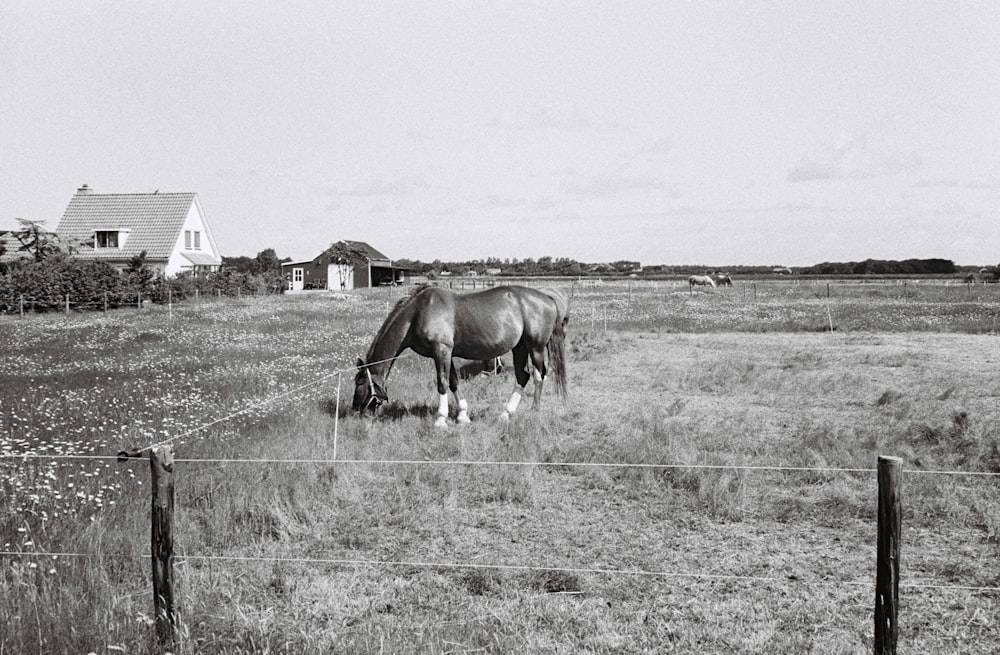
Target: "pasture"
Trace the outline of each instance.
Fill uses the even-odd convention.
[[[691,290],[683,283],[574,284],[567,336],[569,399],[564,405],[547,387],[540,414],[522,409],[508,425],[496,420],[514,383],[510,373],[462,381],[473,423],[435,430],[436,392],[430,359],[404,357],[388,379],[389,401],[376,421],[343,415],[353,392],[352,369],[401,291],[384,289],[349,296],[315,295],[264,298],[95,314],[0,317],[0,468],[0,544],[0,653],[153,653],[149,561],[149,472],[144,461],[114,462],[115,452],[172,438],[177,468],[177,602],[181,620],[179,653],[543,653],[722,652],[867,653],[872,649],[877,454],[904,458],[900,644],[902,652],[991,653],[1000,641],[1000,380],[999,285],[967,287],[929,284],[842,285],[775,283]]]

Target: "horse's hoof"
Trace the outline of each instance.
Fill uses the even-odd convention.
[[[456,419],[459,424],[467,424],[471,423],[471,419],[469,417],[465,412],[461,412]]]
[[[510,420],[511,416],[509,412],[505,411],[498,416],[500,422],[504,423],[508,423]]]
[[[442,429],[447,429],[448,425],[447,426],[447,421],[445,417],[441,417],[439,416],[435,423],[435,428]]]

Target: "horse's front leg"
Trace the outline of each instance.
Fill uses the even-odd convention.
[[[466,400],[459,395],[458,390],[458,374],[453,360],[450,367],[449,384],[450,389],[454,395],[459,407],[459,412],[457,418],[458,424],[467,424],[471,422],[468,413],[468,406]]]
[[[450,349],[442,346],[435,349],[434,356],[437,380],[437,388],[439,395],[439,402],[438,417],[435,423],[435,427],[440,428],[447,428],[448,406],[448,397],[447,393],[452,369],[451,362],[451,354]]]

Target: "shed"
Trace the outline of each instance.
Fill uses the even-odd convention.
[[[402,284],[409,280],[409,269],[394,266],[389,258],[365,242],[343,240],[335,243],[311,260],[282,263],[282,269],[289,291],[317,289],[345,290]]]

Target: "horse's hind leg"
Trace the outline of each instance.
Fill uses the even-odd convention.
[[[468,406],[466,400],[459,395],[458,388],[458,374],[453,360],[450,367],[449,386],[451,391],[454,395],[459,407],[459,412],[457,418],[458,424],[466,424],[471,422],[468,413]]]
[[[545,355],[544,349],[536,349],[531,351],[531,359],[533,364],[533,368],[531,376],[534,380],[533,405],[531,409],[536,410],[540,409],[543,383],[546,372]]]
[[[522,394],[529,378],[528,366],[528,350],[524,345],[520,344],[512,350],[514,371],[516,380],[513,392],[510,397],[500,418],[503,420],[509,419],[517,409],[521,400]]]

